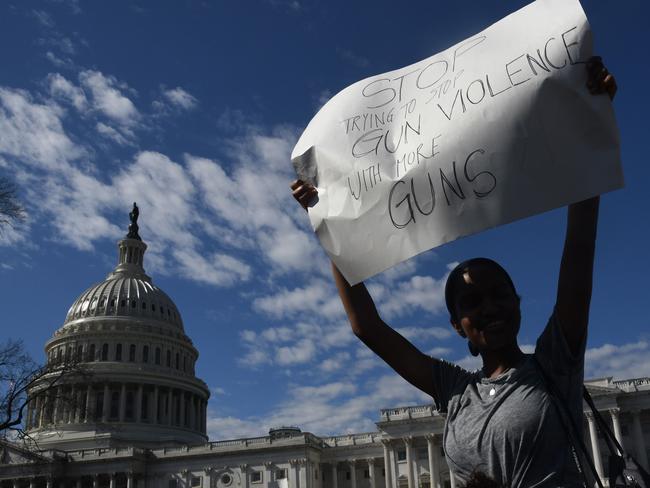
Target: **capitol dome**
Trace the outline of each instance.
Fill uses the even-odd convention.
[[[87,289],[73,302],[62,325],[44,347],[52,373],[32,388],[27,423],[27,433],[43,446],[66,449],[103,446],[146,446],[199,444],[206,441],[206,411],[209,392],[206,384],[194,375],[198,352],[185,332],[180,313],[170,297],[154,284],[144,270],[143,259],[147,247],[138,234],[138,208],[134,203],[128,235],[118,242],[118,264],[105,280]],[[52,389],[51,378],[65,368],[69,370]]]

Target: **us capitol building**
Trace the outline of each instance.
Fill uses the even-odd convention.
[[[44,347],[50,365],[75,360],[89,372],[73,379],[64,379],[53,389],[33,387],[25,421],[26,432],[37,441],[38,450],[24,448],[8,441],[0,441],[0,488],[446,488],[457,486],[447,467],[441,445],[445,417],[431,405],[401,407],[381,410],[376,432],[324,437],[301,431],[298,427],[279,427],[260,437],[209,442],[206,431],[206,411],[210,392],[205,383],[194,375],[198,352],[184,330],[181,315],[171,299],[146,276],[142,261],[147,245],[139,238],[137,223],[138,211],[134,204],[128,236],[118,242],[119,263],[106,280],[88,289],[72,304],[64,322]],[[605,378],[585,382],[600,412],[609,420],[618,440],[647,468],[650,425],[650,378],[615,381]],[[592,417],[585,412],[585,439],[604,482],[606,475],[608,451]]]

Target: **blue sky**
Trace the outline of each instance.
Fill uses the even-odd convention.
[[[330,279],[326,258],[312,234],[303,211],[291,199],[288,186],[293,174],[288,156],[303,127],[327,99],[354,81],[419,61],[479,31],[527,2],[486,0],[468,3],[366,1],[248,0],[225,2],[82,2],[55,0],[39,2],[2,2],[0,14],[0,173],[13,177],[29,215],[25,225],[0,233],[0,299],[3,337],[22,338],[31,354],[41,360],[43,344],[62,323],[69,306],[88,286],[102,280],[117,262],[116,241],[126,233],[131,202],[140,204],[140,234],[149,245],[144,268],[175,301],[182,314],[186,330],[201,353],[196,373],[210,385],[209,428],[212,439],[262,435],[272,426],[294,424],[319,435],[373,430],[380,409],[429,401],[366,351],[350,332]],[[596,48],[618,80],[619,92],[614,103],[621,135],[626,188],[602,198],[586,376],[650,377],[650,336],[648,332],[648,206],[645,189],[650,178],[646,154],[648,65],[643,60],[650,6],[640,1],[611,3],[591,1],[582,3],[594,31]],[[471,367],[465,342],[451,333],[441,292],[449,264],[478,254],[493,257],[509,270],[523,298],[520,344],[533,345],[552,310],[566,214],[564,208],[448,244],[386,272],[368,283],[385,318],[425,351]]]

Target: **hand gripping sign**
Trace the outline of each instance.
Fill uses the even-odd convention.
[[[333,97],[312,120],[293,149],[292,160],[299,177],[317,185],[319,200],[309,211],[310,220],[324,248],[349,282],[355,284],[417,254],[457,238],[623,187],[616,122],[608,96],[591,96],[585,86],[587,75],[584,63],[592,54],[591,31],[578,0],[538,0],[459,44],[416,64],[357,82]]]

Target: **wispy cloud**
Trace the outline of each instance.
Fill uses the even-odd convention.
[[[366,57],[358,55],[349,49],[343,48],[337,48],[337,53],[340,57],[340,58],[356,67],[361,68],[366,68],[370,65],[370,61]]]
[[[398,376],[391,374],[373,379],[362,385],[350,382],[336,381],[319,385],[289,385],[286,400],[275,406],[265,415],[242,419],[231,416],[220,416],[213,409],[209,413],[208,430],[211,438],[231,438],[266,435],[269,428],[282,425],[296,425],[307,431],[320,435],[332,435],[345,433],[374,431],[379,417],[379,410],[397,405],[408,405],[430,403],[431,398],[419,391]]]
[[[72,83],[59,73],[53,73],[48,75],[49,91],[52,98],[64,101],[72,104],[79,112],[84,113],[88,110],[88,101],[84,92],[81,88]]]
[[[92,70],[85,70],[80,73],[79,77],[81,84],[91,95],[93,108],[102,113],[109,118],[122,125],[127,127],[135,125],[140,119],[140,114],[133,103],[124,92],[124,88],[128,89],[128,86],[119,82],[112,76],[108,76],[98,71]]]
[[[585,357],[585,377],[589,378],[608,377],[612,376],[616,379],[626,379],[642,377],[650,377],[650,342],[646,340],[639,340],[639,341],[619,345],[607,344],[593,348],[587,349]]]
[[[198,103],[198,100],[188,92],[182,88],[178,87],[172,89],[168,89],[163,91],[163,95],[167,100],[170,103],[174,106],[178,107],[185,110],[189,110],[195,108]]]

